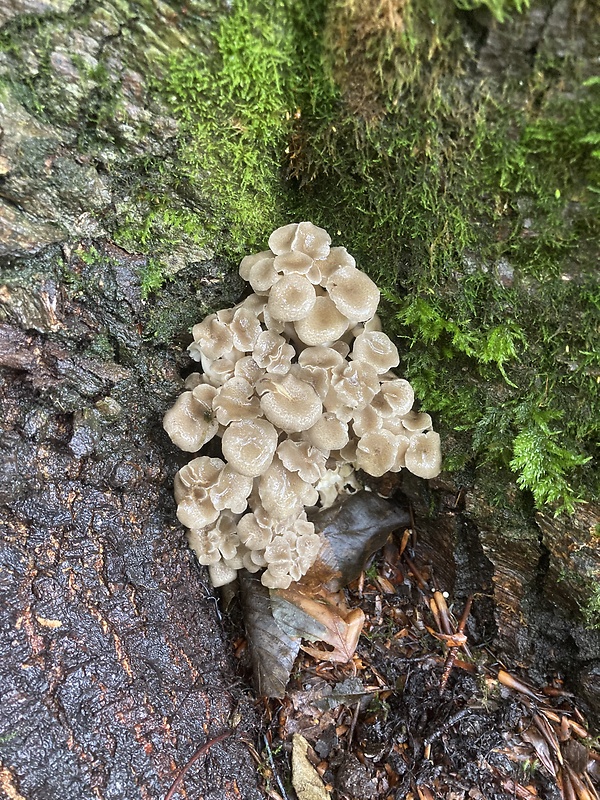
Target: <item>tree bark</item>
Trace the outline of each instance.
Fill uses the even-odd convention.
[[[29,279],[27,291],[5,290],[4,302],[17,295],[36,310],[26,325],[4,323],[0,328],[2,448],[1,497],[3,502],[1,547],[2,633],[0,640],[1,791],[9,798],[163,798],[178,771],[202,744],[231,729],[234,735],[211,749],[186,777],[185,786],[196,796],[216,798],[261,798],[254,765],[239,734],[256,730],[251,704],[235,675],[213,592],[187,549],[181,527],[176,522],[170,483],[179,458],[161,430],[160,415],[177,381],[176,362],[144,341],[141,331],[143,309],[138,293],[134,258],[107,245],[93,275],[102,297],[71,300],[50,265],[64,259],[75,272],[82,262],[53,248],[39,277]],[[88,351],[103,335],[130,358],[100,359]]]

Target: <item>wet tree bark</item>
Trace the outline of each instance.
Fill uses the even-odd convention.
[[[170,8],[89,5],[75,8],[69,0],[14,1],[0,8],[0,418],[0,795],[12,800],[66,798],[163,798],[179,772],[201,746],[229,730],[232,735],[213,746],[192,766],[181,787],[188,796],[219,799],[262,797],[255,765],[241,736],[256,734],[257,723],[248,689],[237,680],[213,592],[186,547],[172,497],[172,479],[182,460],[161,429],[161,416],[181,387],[176,357],[149,342],[139,276],[148,262],[112,245],[104,227],[128,191],[122,168],[133,178],[138,160],[169,146],[175,122],[148,106],[143,74],[123,66],[124,49],[149,77],[153,59],[186,38],[170,25]],[[139,128],[123,125],[117,141],[107,134],[92,160],[84,140],[102,99],[102,58],[125,90],[129,112]],[[31,65],[24,73],[16,64],[25,60]],[[198,260],[193,247],[185,256]]]
[[[5,322],[0,328],[0,397],[2,422],[0,578],[2,629],[0,640],[0,795],[12,798],[159,798],[165,796],[176,773],[202,744],[231,729],[232,737],[214,747],[190,773],[185,784],[192,795],[210,798],[259,798],[255,767],[239,735],[257,725],[249,700],[236,678],[211,589],[190,555],[175,519],[170,483],[176,463],[175,453],[162,434],[159,418],[177,377],[174,362],[144,342],[139,329],[143,311],[137,292],[134,259],[110,246],[102,253],[106,269],[95,275],[102,296],[93,304],[87,296],[73,302],[52,271],[52,264],[66,259],[75,272],[82,264],[55,248],[45,260],[43,286],[33,278],[24,296],[41,310],[36,329]],[[104,334],[128,349],[130,360],[103,360],[82,351]]]

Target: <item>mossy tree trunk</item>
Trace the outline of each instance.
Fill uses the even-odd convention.
[[[587,462],[597,430],[597,260],[600,112],[594,62],[599,47],[599,12],[592,0],[545,2],[520,10],[498,0],[467,10],[451,0],[348,3],[344,0],[213,3],[84,3],[67,0],[14,0],[0,10],[0,362],[2,366],[2,675],[0,785],[9,797],[157,797],[196,748],[239,718],[227,650],[201,573],[193,564],[175,521],[169,483],[181,460],[163,434],[159,419],[178,391],[190,326],[210,311],[234,303],[243,289],[236,263],[248,251],[264,248],[271,229],[302,216],[326,227],[380,284],[387,299],[386,328],[399,339],[403,370],[445,433],[446,472],[430,486],[412,480],[404,487],[417,508],[422,546],[434,555],[439,578],[458,598],[477,591],[473,636],[490,641],[541,676],[560,669],[599,710],[600,636],[588,627],[600,605],[596,488]],[[258,797],[248,754],[232,739],[227,751],[191,780],[204,797]]]

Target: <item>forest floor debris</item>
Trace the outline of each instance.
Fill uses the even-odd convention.
[[[333,663],[317,643],[299,654],[285,698],[281,700],[261,700],[267,732],[265,742],[257,744],[266,793],[273,800],[295,797],[291,776],[292,740],[300,734],[308,743],[306,755],[333,800],[467,800],[507,800],[514,797],[524,800],[599,800],[600,754],[598,739],[592,739],[576,698],[565,690],[562,675],[548,676],[547,686],[533,687],[515,664],[499,660],[486,645],[470,635],[470,611],[477,608],[477,596],[453,605],[438,588],[427,564],[416,564],[410,546],[413,530],[398,531],[347,590],[349,607],[360,607],[366,616],[363,632],[352,660],[346,664]],[[243,635],[239,634],[234,645],[243,671],[247,667]]]

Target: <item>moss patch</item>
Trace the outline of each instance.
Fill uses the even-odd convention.
[[[383,4],[344,0],[306,4],[244,0],[223,18],[215,35],[213,59],[191,52],[170,57],[161,92],[180,122],[179,147],[174,165],[153,165],[171,192],[153,192],[153,205],[137,235],[143,244],[166,234],[197,236],[234,262],[246,252],[264,247],[269,232],[277,225],[303,217],[325,226],[347,246],[380,285],[387,300],[386,326],[400,340],[404,368],[425,408],[438,413],[453,443],[445,463],[449,470],[483,462],[512,471],[537,504],[567,510],[595,490],[588,463],[597,437],[599,365],[596,346],[599,295],[595,272],[598,233],[600,86],[586,70],[592,59],[576,50],[582,27],[599,24],[595,11],[583,2],[562,23],[563,41],[541,34],[533,53],[520,12],[525,3],[392,0]],[[509,70],[485,67],[485,40],[504,36],[516,43]],[[476,5],[491,12],[487,17],[464,11]]]
[[[599,361],[596,346],[600,294],[596,274],[600,174],[595,131],[600,130],[600,96],[596,82],[585,78],[586,61],[573,56],[558,62],[549,44],[541,41],[530,69],[520,78],[515,75],[462,78],[475,67],[464,47],[464,19],[448,17],[448,3],[407,4],[392,47],[388,28],[385,49],[369,50],[373,40],[362,41],[362,52],[372,60],[361,59],[358,77],[333,48],[334,70],[346,70],[340,85],[349,87],[348,106],[355,108],[354,85],[367,86],[380,103],[377,114],[369,103],[367,120],[354,115],[324,124],[305,118],[292,166],[302,181],[301,209],[334,231],[339,228],[362,264],[378,281],[388,301],[387,324],[403,344],[405,371],[427,410],[437,411],[445,425],[464,433],[446,466],[454,470],[474,456],[515,471],[520,486],[532,492],[536,503],[566,510],[595,491],[591,469],[586,468],[597,441]],[[352,28],[357,4],[367,14],[367,4],[335,3],[327,39],[333,42],[359,40],[369,25]],[[448,28],[441,40],[435,30],[424,36],[426,18],[444,8]],[[316,215],[312,207],[328,196],[327,209]],[[578,9],[589,25],[598,23],[590,14]],[[570,18],[567,36],[577,36]]]
[[[138,199],[149,207],[141,228],[133,223],[121,232],[121,236],[141,243],[181,236],[192,237],[200,246],[218,247],[220,253],[238,259],[251,248],[262,248],[267,232],[293,218],[289,187],[282,180],[282,168],[292,123],[304,98],[311,94],[316,79],[327,104],[333,95],[333,84],[318,71],[311,77],[317,32],[323,11],[320,2],[305,7],[287,0],[270,3],[245,1],[236,4],[231,14],[223,17],[215,33],[213,57],[205,57],[194,51],[175,52],[163,63],[164,74],[155,88],[177,118],[179,126],[179,146],[173,163],[149,162],[147,171],[159,176],[162,191],[155,191],[156,177]]]

